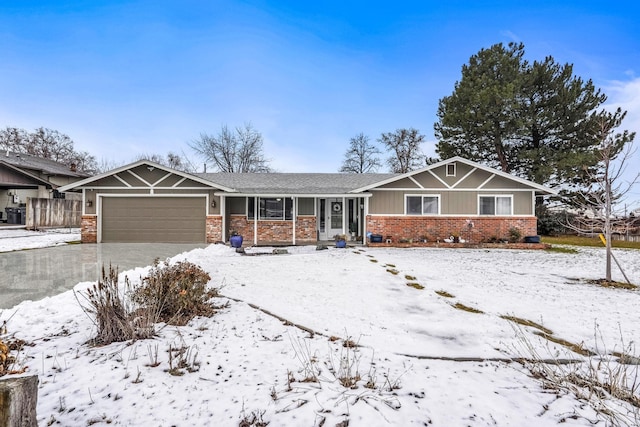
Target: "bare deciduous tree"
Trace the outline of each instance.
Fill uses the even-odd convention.
[[[381,154],[380,150],[369,142],[369,137],[364,135],[365,134],[361,133],[351,138],[349,148],[345,154],[345,158],[339,172],[354,173],[363,173],[376,172],[381,165],[378,155]]]
[[[622,212],[621,206],[625,196],[640,179],[640,173],[636,173],[630,180],[625,181],[623,176],[633,153],[633,141],[636,133],[631,133],[626,130],[621,133],[616,133],[615,129],[619,127],[627,114],[618,108],[614,113],[605,112],[601,113],[598,122],[598,138],[600,142],[597,148],[598,163],[596,173],[589,173],[590,183],[586,190],[579,193],[579,201],[578,206],[581,211],[588,213],[587,218],[577,218],[568,224],[573,229],[579,232],[585,233],[597,231],[605,235],[606,255],[606,281],[611,281],[611,261],[613,257],[611,249],[612,235],[614,231],[624,229],[632,219]]]
[[[263,156],[263,138],[261,133],[254,129],[249,122],[242,127],[236,127],[234,132],[224,124],[217,136],[202,133],[198,139],[189,144],[191,148],[208,162],[212,163],[215,169],[221,172],[270,172],[269,161]]]
[[[387,160],[392,172],[397,173],[406,173],[410,171],[415,170],[425,165],[425,156],[421,153],[420,146],[425,137],[412,127],[408,129],[397,129],[395,132],[383,133],[379,141],[393,154]]]
[[[134,160],[148,160],[167,167],[184,172],[191,173],[195,172],[196,168],[184,153],[181,155],[170,151],[166,156],[159,154],[153,154],[143,153],[137,156]]]

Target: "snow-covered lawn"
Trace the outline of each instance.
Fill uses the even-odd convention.
[[[6,228],[0,228],[0,252],[5,252],[17,250],[41,248],[54,246],[63,245],[69,242],[80,240],[80,230],[77,228],[71,228],[51,229],[40,231],[33,231],[24,229]]]
[[[510,315],[535,322],[549,328],[554,335],[606,356],[640,340],[639,291],[597,287],[584,281],[603,277],[603,251],[596,248],[578,248],[579,254],[513,250],[353,248],[316,251],[314,247],[291,247],[286,255],[243,256],[220,244],[175,256],[174,260],[188,260],[202,266],[212,277],[211,286],[221,286],[228,305],[211,318],[197,318],[185,327],[163,326],[155,339],[92,348],[85,344],[96,331],[71,291],[36,302],[25,302],[0,314],[0,320],[9,319],[8,332],[33,344],[23,351],[29,374],[39,374],[38,420],[40,425],[86,426],[94,423],[133,426],[236,426],[254,416],[274,426],[347,426],[407,426],[547,426],[561,424],[588,426],[600,417],[585,400],[578,400],[573,394],[545,389],[522,364],[502,360],[531,356],[522,346],[523,338],[545,357],[585,359],[563,347],[540,338],[532,327],[518,326],[500,316]],[[615,253],[633,283],[640,283],[640,251],[619,250]],[[194,372],[184,369],[183,376],[170,375],[169,347],[186,349],[182,356],[173,353],[172,366],[182,357]],[[148,269],[138,269],[122,273],[137,283]],[[357,380],[355,389],[341,386],[339,377]],[[457,303],[482,311],[478,314],[453,307]],[[91,283],[80,283],[74,290],[83,292]],[[355,349],[344,345],[347,338],[359,345]],[[425,288],[419,290],[406,284],[415,282]],[[286,324],[268,313],[287,319]]]

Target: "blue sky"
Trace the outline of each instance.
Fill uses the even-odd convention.
[[[74,1],[68,0],[34,1],[3,1],[0,7],[0,126],[14,126],[30,130],[44,125],[70,135],[78,148],[110,162],[127,163],[142,153],[183,152],[200,164],[187,145],[203,132],[216,134],[224,123],[232,127],[250,121],[265,137],[265,153],[277,170],[284,172],[334,172],[339,168],[350,138],[362,131],[374,141],[382,133],[405,127],[415,127],[428,137],[423,152],[433,156],[437,100],[450,94],[470,56],[498,42],[523,41],[529,61],[552,55],[558,63],[574,63],[574,74],[592,81],[608,95],[610,107],[620,105],[629,112],[624,128],[640,131],[640,26],[636,25],[640,10],[637,2],[551,1],[521,2],[433,1],[260,1],[194,0]]]

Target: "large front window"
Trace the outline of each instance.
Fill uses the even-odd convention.
[[[290,198],[281,197],[283,198],[257,198],[258,204],[258,220],[291,220],[293,216],[292,214],[293,208],[293,200]],[[255,204],[256,198],[248,198],[247,209],[247,218],[253,220],[255,216],[256,206]]]
[[[479,215],[512,215],[512,196],[480,196],[479,201]]]
[[[435,215],[439,214],[439,196],[430,196],[426,195],[422,196],[414,195],[416,196],[406,196],[406,215]]]

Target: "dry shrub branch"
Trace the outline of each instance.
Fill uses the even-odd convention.
[[[110,265],[107,271],[103,266],[101,277],[98,282],[85,292],[76,293],[76,298],[85,312],[95,324],[98,333],[92,343],[102,345],[129,340],[151,338],[155,333],[155,324],[161,322],[182,326],[196,316],[211,316],[216,308],[208,301],[218,295],[218,289],[206,289],[211,277],[197,265],[187,262],[181,262],[171,265],[167,262],[162,264],[156,259],[148,275],[141,279],[140,287],[134,288],[126,275],[123,284],[119,282],[117,269]]]

